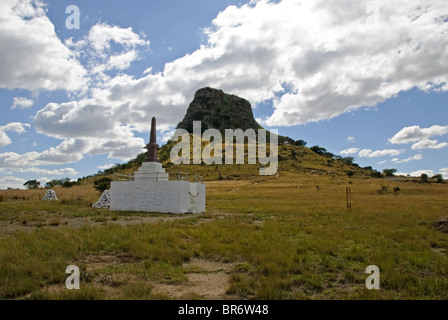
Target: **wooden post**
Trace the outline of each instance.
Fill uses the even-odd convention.
[[[347,210],[350,211],[351,211],[352,207],[351,200],[351,187],[346,187],[346,192],[347,206]]]

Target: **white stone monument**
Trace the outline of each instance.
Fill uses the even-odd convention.
[[[110,195],[110,209],[116,211],[130,211],[149,212],[172,213],[178,214],[191,213],[200,213],[205,212],[205,195],[206,189],[203,183],[193,183],[179,179],[170,181],[169,175],[162,166],[157,156],[156,129],[156,119],[152,118],[150,141],[147,146],[148,150],[147,156],[141,167],[134,175],[134,179],[129,181],[115,181],[111,182]]]

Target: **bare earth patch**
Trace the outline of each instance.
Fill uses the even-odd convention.
[[[171,299],[188,299],[227,300],[238,299],[238,297],[227,293],[229,288],[231,275],[241,262],[226,263],[218,261],[212,261],[201,259],[193,259],[183,264],[187,281],[177,284],[166,284],[163,280],[157,281],[145,280],[134,274],[128,273],[103,273],[100,271],[112,267],[122,267],[138,262],[135,258],[126,255],[102,254],[100,255],[89,255],[79,260],[76,264],[84,266],[81,271],[81,287],[86,280],[90,286],[100,290],[105,294],[106,299],[121,299],[125,294],[126,287],[136,285],[151,288],[150,292],[152,297],[161,297]],[[51,298],[61,296],[68,292],[65,287],[65,283],[47,285],[40,291],[46,296]],[[21,298],[29,299],[32,296],[29,294]]]
[[[183,265],[183,266],[187,271],[188,282],[180,284],[171,284],[155,283],[153,286],[153,293],[164,295],[174,299],[186,299],[197,298],[211,300],[236,299],[236,297],[226,293],[229,288],[230,275],[239,263],[227,263],[215,261],[211,261],[200,259],[193,259]]]

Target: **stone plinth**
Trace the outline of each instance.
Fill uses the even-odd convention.
[[[164,181],[168,181],[169,175],[162,166],[162,164],[155,162],[143,162],[142,165],[136,173],[135,171],[135,180],[149,180]]]

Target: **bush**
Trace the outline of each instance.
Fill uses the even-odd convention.
[[[394,176],[394,175],[397,171],[397,169],[384,169],[383,172],[385,175],[391,177],[389,176]]]
[[[371,176],[375,178],[381,178],[383,177],[381,173],[382,172],[376,171],[378,170],[374,170],[371,172]]]
[[[301,139],[299,140],[294,141],[294,145],[299,146],[306,146],[307,142]]]
[[[426,183],[430,182],[428,180],[428,175],[423,173],[422,175],[421,173],[420,180],[421,178],[421,183]]]
[[[350,170],[347,170],[346,173],[349,178],[353,176],[354,174],[355,176],[355,172]]]
[[[340,159],[346,164],[349,165],[353,165],[354,163],[354,157],[344,157]]]
[[[110,188],[110,183],[113,180],[107,177],[103,177],[94,181],[94,188],[101,193]]]

